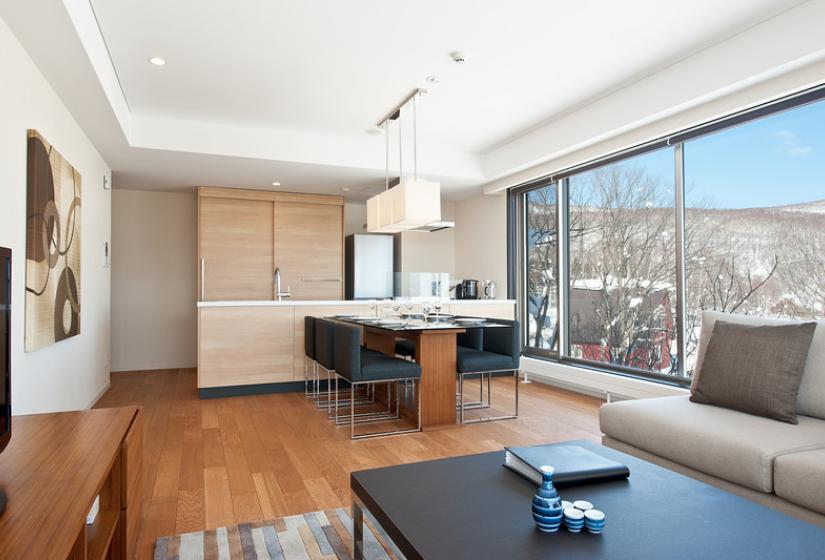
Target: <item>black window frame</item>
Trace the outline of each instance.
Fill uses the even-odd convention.
[[[685,129],[557,171],[507,189],[508,297],[517,301],[517,313],[523,324],[521,335],[522,354],[527,357],[574,366],[589,370],[652,381],[666,385],[688,387],[692,380],[685,376],[684,296],[686,288],[684,282],[684,241],[683,237],[685,198],[683,148],[685,142],[800,107],[825,100],[825,82],[816,86],[785,96]],[[678,365],[680,375],[669,375],[571,357],[567,333],[569,329],[569,259],[563,252],[562,246],[568,247],[564,252],[569,252],[569,232],[566,231],[569,201],[569,194],[566,187],[567,179],[574,175],[630,159],[666,147],[673,147],[676,196],[675,212],[678,242],[677,247],[677,296],[675,321],[679,346]],[[524,303],[524,293],[526,257],[523,253],[524,217],[526,192],[556,183],[557,203],[563,219],[558,221],[559,235],[557,266],[567,268],[563,275],[559,275],[557,317],[561,328],[557,352],[527,346],[527,307]]]

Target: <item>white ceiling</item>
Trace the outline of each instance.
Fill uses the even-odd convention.
[[[601,0],[554,1],[542,0],[418,0],[414,2],[379,0],[342,1],[248,0],[233,3],[223,0],[140,0],[91,0],[130,108],[136,113],[264,127],[277,127],[364,132],[417,85],[433,90],[420,114],[422,141],[481,153],[553,116],[723,38],[796,2],[780,0],[696,0],[677,4],[655,0],[608,2]],[[459,67],[448,54],[458,49],[465,52],[469,61]],[[168,66],[159,68],[146,63],[149,56],[164,56]],[[424,79],[429,75],[439,76],[440,84],[429,87]]]
[[[431,89],[419,108],[419,135],[431,174],[443,180],[449,199],[464,196],[484,183],[482,159],[488,154],[529,131],[797,5],[800,0],[697,0],[676,4],[654,0],[598,1],[502,0],[363,0],[357,1],[227,0],[90,0],[92,26],[84,25],[82,3],[54,0],[3,3],[1,13],[114,169],[116,188],[178,188],[199,184],[262,187],[277,179],[289,190],[356,193],[383,182],[383,141],[365,132],[416,86]],[[129,115],[119,113],[98,59],[78,60],[101,36]],[[60,50],[41,44],[44,9],[52,15],[47,25]],[[84,64],[94,68],[99,84],[90,83],[88,70],[68,79],[64,69]],[[467,63],[456,66],[448,54],[458,49],[467,53]],[[164,56],[168,65],[157,68],[146,61],[151,56]],[[435,86],[424,82],[429,74],[441,78]]]

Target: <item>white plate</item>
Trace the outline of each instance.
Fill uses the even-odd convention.
[[[486,319],[482,318],[456,318],[453,320],[457,323],[477,324],[486,322]]]

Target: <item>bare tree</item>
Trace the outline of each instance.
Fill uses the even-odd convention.
[[[558,326],[550,312],[555,313],[557,306],[556,301],[558,288],[557,281],[558,234],[557,219],[557,203],[555,186],[549,186],[529,192],[526,235],[528,288],[527,301],[528,311],[534,322],[534,330],[530,333],[533,347],[551,349],[557,344]]]
[[[570,197],[571,234],[571,252],[570,281],[573,289],[595,290],[598,297],[589,305],[593,308],[580,310],[592,324],[592,335],[599,337],[607,361],[624,366],[658,368],[661,337],[673,338],[672,326],[667,322],[671,297],[662,295],[674,291],[675,263],[674,187],[659,182],[641,167],[629,165],[616,165],[586,173],[571,180]]]

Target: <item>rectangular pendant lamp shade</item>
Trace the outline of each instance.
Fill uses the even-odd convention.
[[[406,179],[396,186],[371,198],[367,202],[367,219],[369,232],[386,233],[396,233],[426,225],[441,220],[441,207],[440,184],[435,182],[411,179]]]

